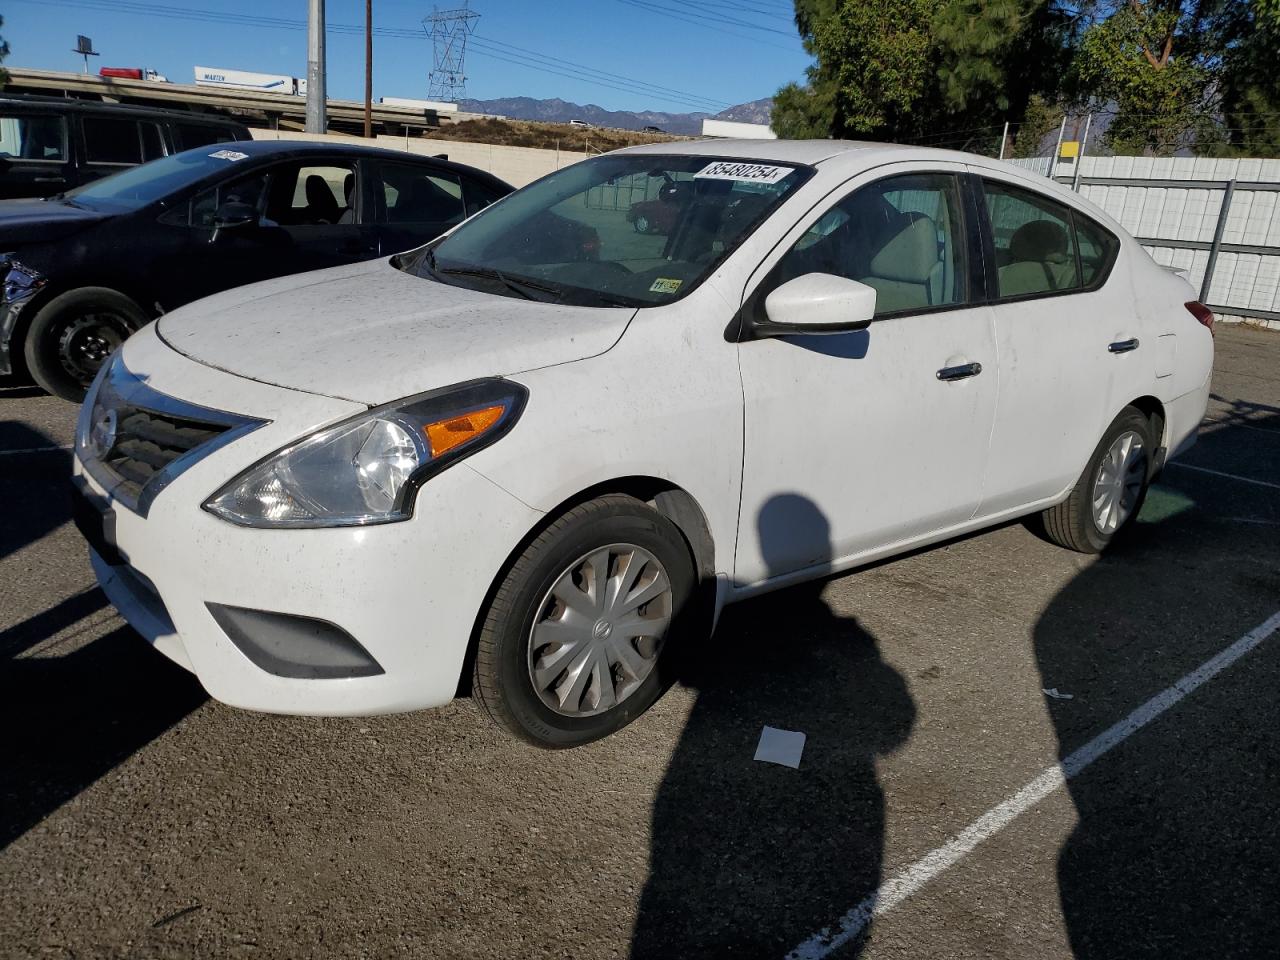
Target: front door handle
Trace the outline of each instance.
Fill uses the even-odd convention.
[[[1108,348],[1109,352],[1117,354],[1128,352],[1135,350],[1139,347],[1139,340],[1135,337],[1130,339],[1113,342],[1109,344]]]
[[[937,371],[937,379],[941,381],[955,381],[978,375],[982,372],[982,366],[978,361],[951,367],[945,367]]]

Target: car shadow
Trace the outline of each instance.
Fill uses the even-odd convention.
[[[102,613],[109,607],[105,596],[95,586],[0,630],[0,728],[7,732],[0,740],[0,849],[7,845],[197,707],[207,697],[193,677],[150,649],[130,628],[116,626]],[[0,561],[56,531],[71,519],[67,487],[70,455],[64,451],[9,455],[0,474],[0,502],[5,503],[6,519],[0,526]],[[12,451],[53,446],[53,440],[24,424],[0,423],[0,449]],[[2,595],[12,597],[28,585],[10,583]]]
[[[713,638],[686,659],[680,680],[698,695],[656,797],[653,813],[650,872],[641,897],[631,952],[634,959],[779,955],[837,919],[880,884],[884,836],[884,797],[876,775],[876,758],[905,744],[914,723],[915,708],[903,677],[881,658],[876,639],[852,618],[837,616],[822,598],[823,583],[810,583],[730,607]],[[795,535],[814,540],[830,558],[829,523],[812,501],[791,493],[770,499],[757,519],[769,568],[782,572],[772,558],[795,553]],[[764,725],[804,733],[807,737],[799,770],[752,760]]]
[[[1275,957],[1280,943],[1280,819],[1276,811],[1280,791],[1280,636],[1264,643],[1066,783],[1079,820],[1060,852],[1057,869],[1063,915],[1072,951],[1082,960],[1188,957]],[[1063,759],[1271,616],[1280,606],[1280,521],[1272,502],[1275,492],[1216,477],[1171,470],[1166,482],[1154,487],[1137,525],[1101,559],[1090,565],[1053,599],[1035,626],[1034,643],[1047,703]],[[1280,430],[1280,417],[1252,404],[1237,422],[1261,429]],[[1234,429],[1230,422],[1214,435],[1247,450],[1258,441],[1254,430]]]

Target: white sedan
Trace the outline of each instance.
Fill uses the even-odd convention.
[[[1213,319],[1184,280],[1160,267],[1114,221],[1073,193],[1008,165],[964,154],[886,145],[831,142],[714,141],[635,147],[569,166],[509,196],[427,247],[396,257],[238,288],[175,311],[133,336],[100,375],[84,403],[76,444],[77,513],[101,586],[129,623],[225,703],[272,712],[348,715],[440,706],[468,687],[495,721],[539,746],[566,747],[607,735],[645,711],[671,681],[671,653],[705,639],[723,605],[1017,517],[1041,514],[1046,535],[1068,548],[1096,553],[1133,522],[1153,475],[1193,442],[1208,397]],[[627,215],[639,203],[659,229],[637,233]]]

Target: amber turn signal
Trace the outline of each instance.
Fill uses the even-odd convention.
[[[505,405],[495,405],[427,424],[423,429],[428,439],[432,456],[437,457],[483,434],[500,420],[505,410]]]

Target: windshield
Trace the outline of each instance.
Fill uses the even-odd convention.
[[[248,157],[244,153],[230,149],[212,149],[206,146],[151,161],[142,165],[129,168],[63,193],[59,198],[89,209],[113,213],[121,213],[136,210],[215,173],[236,165]]]
[[[812,168],[702,156],[619,155],[579,162],[514,193],[467,222],[435,245],[399,259],[400,268],[420,276],[510,296],[596,306],[650,306],[669,302],[691,291],[793,190],[811,174]]]

